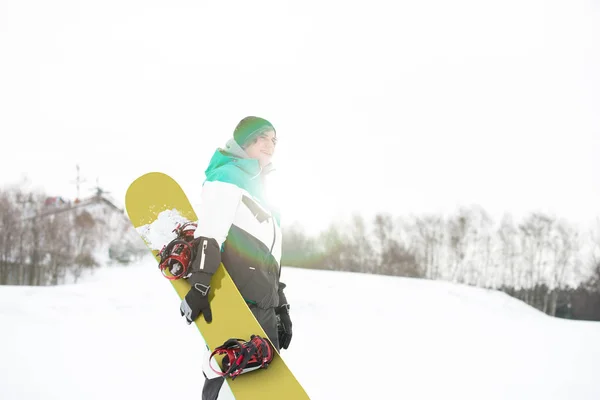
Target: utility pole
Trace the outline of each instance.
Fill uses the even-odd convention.
[[[77,192],[76,202],[80,201],[80,185],[85,182],[85,179],[82,179],[80,173],[80,168],[79,164],[76,164],[77,175],[75,180],[70,182],[76,184],[76,188]]]

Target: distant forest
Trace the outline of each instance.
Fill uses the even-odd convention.
[[[482,207],[459,208],[452,216],[424,215],[400,217],[382,213],[369,220],[358,214],[343,222],[333,223],[319,235],[307,235],[300,225],[284,226],[282,266],[334,270],[440,280],[503,291],[552,316],[575,319],[600,320],[600,222],[594,231],[584,233],[565,220],[535,212],[516,222],[508,213],[499,221],[494,221]],[[17,187],[0,189],[0,285],[53,285],[63,283],[67,277],[76,281],[86,269],[93,269],[99,265],[98,255],[105,253],[109,262],[125,264],[148,253],[143,243],[123,213],[99,194],[88,199],[86,204],[72,205],[59,198],[50,198],[42,193],[29,193]]]
[[[552,316],[575,319],[600,320],[600,229],[590,232],[582,232],[565,220],[540,213],[533,213],[516,222],[508,213],[499,221],[494,221],[482,207],[459,208],[452,216],[422,215],[407,217],[396,217],[390,214],[378,214],[369,222],[359,214],[344,222],[333,223],[325,231],[315,236],[307,235],[300,226],[284,226],[284,244],[282,265],[441,280],[503,291]]]

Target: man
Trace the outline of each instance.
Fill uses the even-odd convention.
[[[224,149],[216,149],[205,172],[206,178],[202,188],[200,205],[194,243],[196,256],[192,261],[191,275],[187,278],[192,287],[181,303],[180,311],[189,325],[202,314],[207,322],[213,321],[208,297],[211,277],[222,262],[259,323],[277,350],[288,348],[292,335],[292,325],[289,314],[289,307],[283,291],[286,285],[279,281],[282,242],[279,215],[265,197],[264,177],[273,170],[271,162],[277,143],[276,131],[270,122],[261,118],[250,116],[241,120],[234,131],[233,138],[228,141]],[[206,379],[203,391],[203,400],[216,399],[224,378]]]

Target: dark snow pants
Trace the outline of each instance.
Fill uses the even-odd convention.
[[[277,331],[277,319],[274,308],[265,309],[261,309],[253,305],[249,305],[251,310],[270,340],[279,352],[278,334]],[[211,379],[205,379],[205,381],[202,393],[202,400],[216,400],[225,378],[223,377],[218,377]],[[247,340],[251,338],[243,338]]]

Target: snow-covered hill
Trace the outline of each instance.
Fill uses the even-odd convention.
[[[288,285],[287,296],[292,306],[294,335],[290,348],[282,354],[313,399],[600,399],[600,323],[570,321],[551,318],[504,294],[442,282],[338,272],[284,268],[282,278]],[[101,268],[78,284],[49,287],[0,287],[0,398],[5,400],[58,399],[199,399],[202,377],[200,370],[204,350],[195,327],[187,325],[179,315],[179,300],[152,260],[147,258],[134,266]]]

